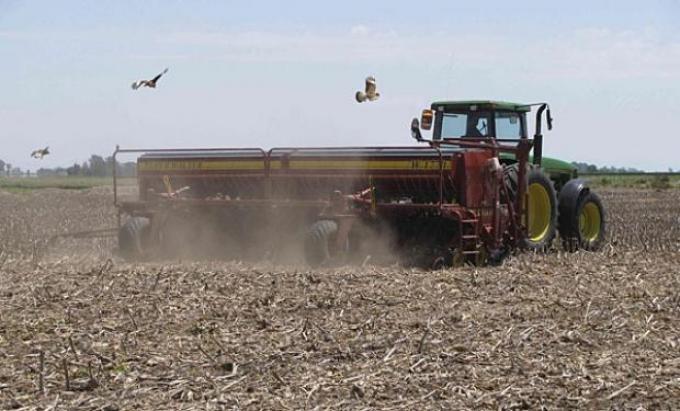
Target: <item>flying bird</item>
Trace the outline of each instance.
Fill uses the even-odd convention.
[[[41,159],[46,155],[50,154],[49,149],[49,147],[45,147],[45,148],[32,151],[31,156],[32,157],[37,159]]]
[[[361,103],[367,101],[374,101],[378,99],[381,95],[376,90],[376,79],[372,76],[368,76],[365,81],[365,91],[357,91],[355,97],[357,102]]]
[[[160,78],[166,73],[168,72],[168,68],[165,68],[161,73],[157,75],[153,78],[149,80],[141,80],[134,82],[133,82],[131,86],[133,90],[137,90],[138,88],[143,87],[156,88],[157,83]]]

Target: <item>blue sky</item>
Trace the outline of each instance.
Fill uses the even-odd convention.
[[[224,1],[0,1],[0,159],[30,169],[85,161],[91,153],[108,154],[119,144],[124,147],[190,147],[411,144],[407,125],[431,100],[485,98],[525,102],[550,101],[556,126],[546,137],[546,154],[564,159],[655,170],[680,169],[680,141],[675,123],[680,111],[680,2],[671,0],[582,2],[490,1],[479,3],[446,1],[412,2]],[[383,97],[374,104],[356,104],[352,98],[368,73],[376,76]],[[156,90],[130,90],[131,81],[153,75],[166,67],[171,68]],[[48,144],[54,153],[41,162],[28,157],[31,150]]]

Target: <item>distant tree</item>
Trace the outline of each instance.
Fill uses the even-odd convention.
[[[67,168],[66,171],[67,175],[70,176],[75,176],[82,175],[81,172],[81,167],[79,164],[75,163],[72,166]]]
[[[76,163],[69,167],[65,168],[61,167],[53,168],[41,168],[37,171],[37,175],[42,176],[51,176],[55,175],[70,176],[88,176],[105,177],[112,176],[113,168],[113,157],[110,156],[105,158],[98,155],[91,155],[90,159],[80,164]],[[118,177],[132,177],[136,176],[136,162],[131,161],[129,162],[116,162],[116,172]],[[4,165],[8,170],[12,168],[10,164]],[[0,167],[0,173],[4,170]]]
[[[90,176],[92,175],[91,172],[89,165],[90,164],[86,161],[85,163],[84,161],[80,167],[81,172],[80,175],[86,176]]]
[[[134,162],[126,162],[124,163],[120,163],[119,162],[118,167],[120,171],[120,176],[125,177],[135,177],[137,172],[136,167],[136,163]]]
[[[630,167],[625,167],[607,166],[599,167],[596,165],[583,162],[572,162],[571,164],[576,167],[579,172],[584,173],[639,173],[643,171]]]
[[[100,177],[107,176],[107,165],[103,157],[96,155],[92,155],[89,161],[89,165],[90,175]]]
[[[58,167],[56,168],[41,168],[36,171],[36,175],[39,176],[65,176],[70,175],[68,171],[70,168],[67,169],[62,167]]]
[[[572,162],[572,166],[576,167],[577,171],[584,173],[593,173],[598,171],[598,169],[596,165],[590,164],[583,162]]]

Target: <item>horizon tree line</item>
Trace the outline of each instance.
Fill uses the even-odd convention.
[[[113,157],[111,156],[105,158],[99,155],[92,154],[90,159],[81,163],[75,163],[68,167],[41,168],[33,173],[29,170],[24,171],[19,167],[14,167],[10,164],[0,159],[0,176],[28,176],[32,175],[43,176],[71,176],[106,177],[112,176],[113,168]],[[126,162],[117,162],[116,167],[117,176],[125,177],[134,177],[136,174],[136,162],[132,161]]]

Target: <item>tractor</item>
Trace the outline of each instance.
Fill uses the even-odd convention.
[[[312,266],[365,261],[375,251],[372,247],[380,242],[404,263],[433,268],[468,263],[475,264],[498,263],[517,250],[544,252],[551,249],[557,234],[566,251],[600,249],[605,239],[605,211],[598,196],[568,163],[543,157],[542,120],[552,129],[552,118],[547,103],[532,105],[487,101],[437,101],[411,122],[411,134],[418,144],[409,146],[316,148],[312,147],[273,148],[266,151],[259,148],[167,149],[136,150],[115,148],[114,159],[121,153],[141,153],[137,160],[138,199],[120,202],[114,165],[114,202],[118,211],[119,253],[130,260],[167,256],[239,258],[275,258],[283,248],[297,243],[306,262]],[[527,114],[537,105],[534,138],[528,137]],[[429,129],[431,138],[422,136]]]

